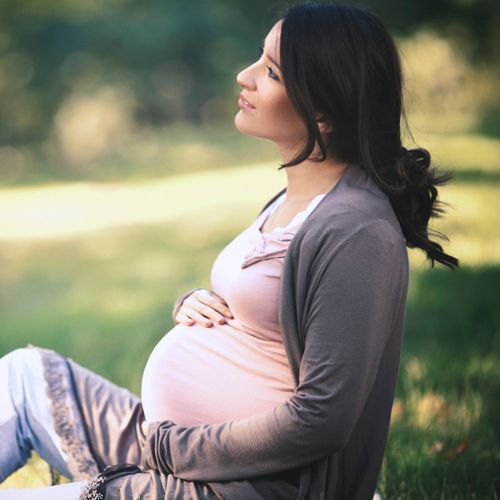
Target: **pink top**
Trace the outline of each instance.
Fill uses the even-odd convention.
[[[315,197],[304,211],[298,213],[285,228],[275,228],[272,232],[262,233],[260,229],[266,218],[284,201],[285,192],[251,223],[251,225],[232,240],[215,259],[211,272],[211,288],[226,301],[234,317],[222,325],[215,324],[211,328],[178,324],[163,337],[151,353],[143,374],[141,397],[147,421],[172,420],[177,424],[187,426],[202,423],[216,423],[245,417],[270,409],[291,396],[293,392],[293,382],[278,322],[280,279],[285,255],[289,244],[303,220],[308,216],[326,194],[321,194]]]

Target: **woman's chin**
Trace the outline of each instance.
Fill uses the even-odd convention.
[[[233,121],[235,126],[238,131],[244,134],[247,133],[246,130],[245,126],[241,123],[242,121],[240,117],[241,115],[241,109],[235,116]]]
[[[243,111],[241,110],[235,115],[234,120],[234,124],[237,130],[243,134],[247,135],[256,136],[255,131],[253,131],[251,126],[249,126],[248,121],[248,120],[245,116]]]
[[[259,133],[252,127],[244,123],[245,122],[245,118],[240,118],[240,113],[239,113],[235,116],[234,120],[234,124],[237,130],[241,133],[245,135],[261,138],[265,139],[268,138]]]

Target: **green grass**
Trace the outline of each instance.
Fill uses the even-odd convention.
[[[28,343],[53,348],[119,384],[139,393],[141,373],[151,348],[172,326],[170,315],[173,302],[183,291],[196,286],[210,287],[209,274],[212,263],[221,248],[252,221],[265,201],[285,184],[285,174],[276,172],[277,162],[174,176],[166,180],[126,183],[128,191],[120,192],[122,184],[90,185],[79,191],[78,186],[7,188],[0,192],[0,315],[2,319],[0,355]],[[433,222],[433,226],[448,235],[450,242],[441,242],[447,251],[459,257],[463,268],[457,272],[425,266],[423,253],[410,249],[411,276],[404,344],[390,434],[378,488],[386,499],[427,498],[498,498],[500,459],[498,422],[500,383],[500,310],[497,297],[500,286],[500,218],[498,165],[493,166],[499,141],[483,143],[481,138],[466,138],[484,147],[488,167],[478,163],[462,164],[457,160],[457,181],[441,191],[440,199],[453,204],[445,218]],[[9,479],[2,487],[47,484],[48,474],[40,460],[34,460]],[[63,221],[65,207],[82,207],[85,211],[80,219]],[[22,222],[21,208],[31,201],[31,208],[43,217]],[[13,233],[1,219],[8,209],[10,222],[17,217],[21,233]],[[456,143],[451,141],[450,149],[438,153],[453,162]],[[92,226],[93,219],[107,222],[101,226]],[[479,171],[479,176],[463,173]]]
[[[500,286],[500,266],[465,267],[459,272],[451,273],[444,269],[413,273],[413,281],[408,303],[405,339],[389,441],[380,481],[382,492],[389,498],[494,498],[494,481],[499,479],[500,452],[498,446],[500,435],[498,424],[500,384],[500,316],[497,293]]]

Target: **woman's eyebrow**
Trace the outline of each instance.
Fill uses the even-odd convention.
[[[268,54],[267,55],[267,56],[272,63],[281,71],[281,68],[279,64]],[[262,46],[261,47],[264,52],[265,43],[266,39],[265,38],[262,42]]]

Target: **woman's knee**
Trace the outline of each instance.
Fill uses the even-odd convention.
[[[19,348],[12,351],[0,358],[0,370],[7,373],[1,373],[10,379],[15,378],[19,381],[28,377],[31,375],[39,376],[40,372],[43,368],[40,352],[38,348],[30,347]]]
[[[4,355],[1,359],[12,364],[22,364],[29,363],[36,357],[40,357],[39,349],[35,347],[27,346],[28,347],[18,348]]]
[[[41,353],[39,348],[27,347],[14,350],[0,358],[0,398],[5,404],[9,403],[14,408],[23,408],[26,402],[25,399],[30,396],[36,398],[39,391],[45,392],[45,385],[44,370]]]

